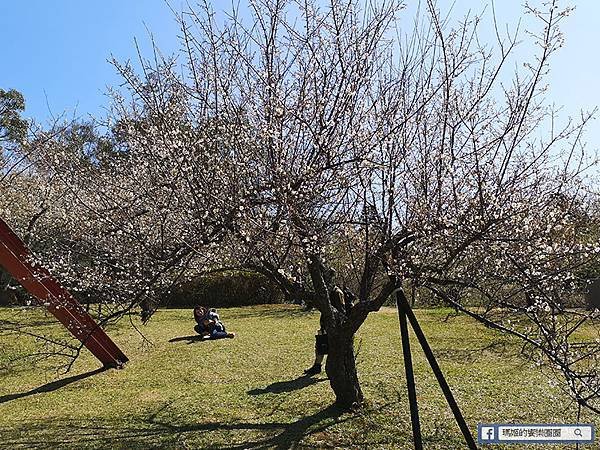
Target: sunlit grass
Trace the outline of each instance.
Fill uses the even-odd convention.
[[[96,361],[86,352],[61,383],[53,375],[34,368],[0,372],[0,447],[96,448],[207,448],[411,448],[411,433],[397,320],[394,309],[387,309],[369,317],[356,340],[359,373],[368,402],[363,411],[342,414],[330,406],[334,398],[325,375],[312,379],[297,379],[312,362],[313,334],[318,325],[318,315],[293,306],[280,305],[224,309],[219,311],[229,330],[237,332],[237,339],[205,342],[192,341],[184,337],[194,335],[191,310],[161,310],[142,331],[154,346],[144,346],[138,334],[125,322],[108,332],[131,359],[126,368],[72,378],[98,368]],[[475,431],[478,422],[575,422],[575,408],[559,390],[551,387],[546,377],[519,354],[520,343],[486,328],[463,316],[447,318],[448,310],[417,310],[418,316],[470,426]],[[413,351],[425,447],[429,449],[459,449],[465,447],[458,429],[419,347],[413,338]],[[0,337],[3,354],[26,351],[31,344],[26,338]],[[23,320],[44,320],[42,313],[24,313]],[[0,310],[0,316],[14,314],[15,310]],[[594,422],[594,417],[584,415],[583,421]]]

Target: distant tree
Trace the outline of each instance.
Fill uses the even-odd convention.
[[[6,91],[0,88],[0,142],[12,141],[15,142],[21,142],[25,138],[27,130],[27,125],[26,120],[22,119],[21,114],[25,108],[25,103],[23,95],[19,92],[13,89]]]
[[[22,159],[22,155],[14,153],[15,147],[24,142],[27,134],[28,125],[21,115],[25,108],[25,102],[21,93],[12,89],[7,91],[0,88],[0,187],[17,167]]]

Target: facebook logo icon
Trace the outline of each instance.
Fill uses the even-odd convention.
[[[494,440],[495,438],[495,429],[492,427],[482,427],[481,430],[481,436],[482,440]]]
[[[478,439],[479,443],[493,443],[497,441],[496,427],[492,426],[480,425],[478,428]]]

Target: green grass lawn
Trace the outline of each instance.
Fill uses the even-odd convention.
[[[318,326],[318,315],[293,306],[282,305],[223,309],[219,311],[229,330],[237,332],[237,339],[201,342],[184,338],[194,336],[192,310],[161,310],[142,330],[154,345],[145,345],[126,320],[108,332],[131,359],[125,369],[93,372],[99,365],[86,350],[71,372],[59,377],[37,368],[24,368],[0,372],[0,447],[5,448],[272,448],[411,448],[411,433],[397,318],[392,308],[371,315],[357,337],[358,370],[368,405],[360,412],[342,413],[331,406],[334,398],[325,375],[310,379],[298,377],[313,361],[314,332]],[[475,434],[478,422],[513,422],[518,423],[575,422],[575,407],[537,368],[519,355],[520,345],[516,340],[486,329],[463,315],[445,320],[449,310],[417,310],[418,316],[468,422]],[[413,351],[424,442],[427,449],[465,449],[458,428],[413,335]],[[0,336],[3,357],[26,350],[32,344],[24,338]],[[22,321],[46,320],[40,311],[19,313]],[[0,310],[0,318],[9,314],[14,318],[15,310]],[[584,414],[582,421],[595,422],[595,417]],[[48,317],[48,328],[59,329]]]

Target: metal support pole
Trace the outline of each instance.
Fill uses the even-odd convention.
[[[128,360],[124,354],[87,312],[79,302],[43,267],[35,263],[29,250],[24,243],[10,228],[4,221],[0,218],[0,265],[32,295],[36,298],[39,303],[47,306],[49,312],[53,314],[71,333],[75,337],[80,340],[105,367],[114,367],[121,368]]]
[[[422,450],[422,438],[421,433],[417,399],[416,394],[416,390],[409,338],[407,319],[405,311],[401,306],[401,301],[397,292],[396,299],[400,328],[403,355],[406,378],[410,411],[414,445],[415,450]]]
[[[414,331],[417,338],[443,392],[447,402],[451,409],[458,425],[470,450],[478,450],[475,441],[455,400],[448,384],[442,372],[422,330],[410,306],[402,289],[397,291],[396,296],[399,312],[401,308],[405,313]]]

